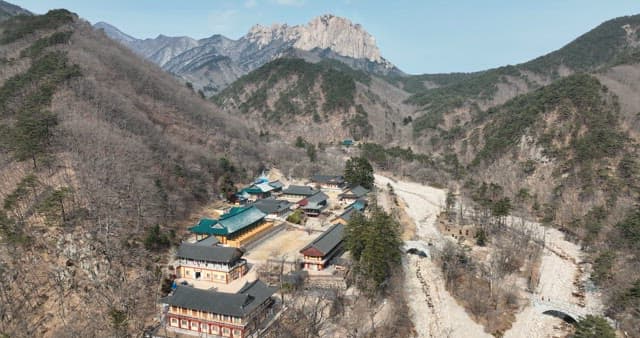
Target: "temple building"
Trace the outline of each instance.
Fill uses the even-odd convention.
[[[180,285],[168,296],[159,301],[164,304],[163,317],[163,322],[167,330],[177,333],[202,337],[223,337],[244,338],[257,334],[271,314],[274,301],[272,297],[276,290],[257,280],[247,284],[236,293],[226,293],[208,290],[204,290]]]
[[[304,269],[311,270],[322,270],[327,267],[332,258],[341,253],[342,251],[344,235],[344,224],[334,224],[317,238],[301,250],[300,252],[303,256],[303,263]]]
[[[355,202],[356,200],[363,199],[369,192],[369,190],[359,185],[354,187],[353,187],[346,190],[338,196],[340,202],[344,204],[351,203]]]
[[[269,182],[269,184],[273,189],[271,192],[272,195],[281,195],[284,188],[284,184],[278,180],[275,181]]]
[[[243,189],[242,192],[248,194],[248,201],[255,201],[259,199],[270,197],[271,193],[274,189],[274,187],[268,183],[255,183],[250,186]]]
[[[322,212],[322,211],[328,207],[328,201],[329,197],[322,191],[318,191],[317,193],[302,200],[298,202],[298,206],[302,209],[305,215],[313,217],[319,216]]]
[[[346,183],[343,176],[339,175],[315,175],[311,177],[311,183],[318,186],[322,189],[342,189]]]
[[[266,218],[269,219],[283,219],[287,217],[291,213],[291,209],[292,203],[286,200],[279,200],[271,197],[256,201],[253,205],[259,209],[267,215]]]
[[[227,284],[243,276],[248,271],[246,260],[242,258],[243,252],[236,248],[218,246],[216,237],[212,236],[204,240],[194,243],[182,243],[179,248],[176,255],[176,271],[178,278],[183,278],[188,280]]]
[[[319,190],[312,188],[314,187],[295,185],[291,185],[284,189],[281,198],[285,199],[292,202],[297,202],[303,199],[311,196],[317,193]]]
[[[239,248],[247,244],[259,235],[269,230],[273,225],[272,221],[265,220],[266,214],[253,205],[231,208],[229,212],[221,216],[217,220],[203,219],[195,226],[189,229],[193,233],[198,237],[202,237],[215,236],[220,243],[229,246]]]

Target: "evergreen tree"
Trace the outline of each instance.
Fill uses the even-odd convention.
[[[364,239],[365,241],[365,234],[367,227],[367,220],[364,215],[359,212],[355,212],[352,216],[345,228],[345,243],[348,250],[349,250],[354,261],[359,261],[363,250],[365,246]]]
[[[20,161],[31,160],[35,169],[37,166],[37,158],[47,154],[48,147],[50,146],[53,133],[53,129],[58,123],[56,115],[48,111],[41,112],[25,111],[18,115],[13,132],[13,148],[16,159]]]
[[[369,218],[359,214],[355,214],[345,228],[345,243],[356,265],[356,278],[358,287],[370,296],[381,290],[394,269],[400,262],[400,249],[401,242],[399,234],[399,224],[392,216],[386,213],[381,208],[374,207]]]
[[[219,190],[227,200],[229,200],[233,199],[233,195],[237,192],[237,190],[233,181],[229,174],[224,174],[220,179],[218,185]]]
[[[61,188],[53,190],[40,204],[38,207],[38,211],[45,215],[48,224],[64,225],[68,221],[67,212],[65,209],[65,201],[71,193],[71,189],[67,187],[61,187]]]
[[[160,225],[156,225],[149,229],[144,240],[144,245],[147,250],[159,250],[167,247],[171,244],[168,236],[160,231]]]
[[[374,181],[373,168],[367,159],[360,157],[353,157],[346,161],[344,176],[346,181],[353,186],[360,185],[368,189],[372,189]]]
[[[590,315],[587,315],[584,319],[580,320],[576,325],[576,330],[572,338],[615,338],[616,336],[615,332],[603,317]]]

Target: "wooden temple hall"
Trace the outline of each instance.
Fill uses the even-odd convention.
[[[248,206],[238,207],[232,208],[225,214],[216,219],[208,219],[204,218],[195,226],[189,229],[199,239],[215,236],[220,244],[239,248],[249,243],[257,236],[267,231],[273,226],[273,222],[265,219],[267,215],[253,204]]]

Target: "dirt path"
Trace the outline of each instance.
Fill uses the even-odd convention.
[[[483,327],[472,320],[466,312],[445,289],[444,281],[440,270],[430,259],[409,255],[403,263],[407,278],[405,288],[413,322],[419,337],[491,337],[483,331]],[[406,205],[406,211],[416,225],[416,235],[411,244],[421,241],[426,245],[430,243],[437,246],[444,239],[435,226],[436,218],[444,204],[446,191],[411,182],[397,181],[381,175],[375,175],[377,185],[384,187],[391,185],[397,196],[403,200]]]

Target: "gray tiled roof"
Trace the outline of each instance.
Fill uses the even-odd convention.
[[[351,188],[344,193],[340,194],[340,196],[353,196],[356,198],[360,198],[364,196],[369,193],[369,190],[359,185],[352,188]]]
[[[180,285],[174,290],[172,294],[159,300],[161,303],[218,314],[227,315],[237,317],[244,317],[249,314],[257,307],[262,304],[275,293],[275,289],[267,286],[263,282],[256,280],[255,282],[249,283],[242,288],[239,293],[225,293],[214,291],[199,289]]]
[[[357,210],[356,209],[352,207],[348,207],[342,214],[337,217],[340,218],[346,221],[349,221],[352,217],[355,212],[357,212]]]
[[[285,194],[294,195],[305,196],[309,196],[313,195],[319,191],[309,186],[290,185],[290,186],[283,190],[284,195]]]
[[[343,240],[344,236],[344,225],[340,224],[335,224],[328,229],[321,235],[308,245],[300,251],[303,251],[309,248],[314,248],[321,252],[325,255],[335,248]]]
[[[340,184],[344,183],[344,177],[340,175],[321,175],[317,174],[319,175],[313,175],[311,179],[312,182],[319,183],[325,183]]]
[[[223,263],[232,263],[241,257],[243,253],[238,248],[215,246],[209,246],[196,243],[182,243],[177,252],[176,257],[185,259],[189,259],[201,261]]]
[[[278,180],[277,180],[269,183],[269,185],[273,187],[275,189],[280,189],[284,187],[284,184]]]
[[[210,236],[197,242],[193,244],[204,246],[208,246],[210,247],[215,245],[219,243],[219,240],[214,236]]]
[[[257,208],[261,210],[264,214],[278,213],[289,209],[292,204],[291,202],[284,200],[278,200],[274,198],[268,198],[257,200],[254,204]]]
[[[321,191],[305,199],[311,204],[312,203],[318,203],[326,200],[330,197],[323,192]]]

